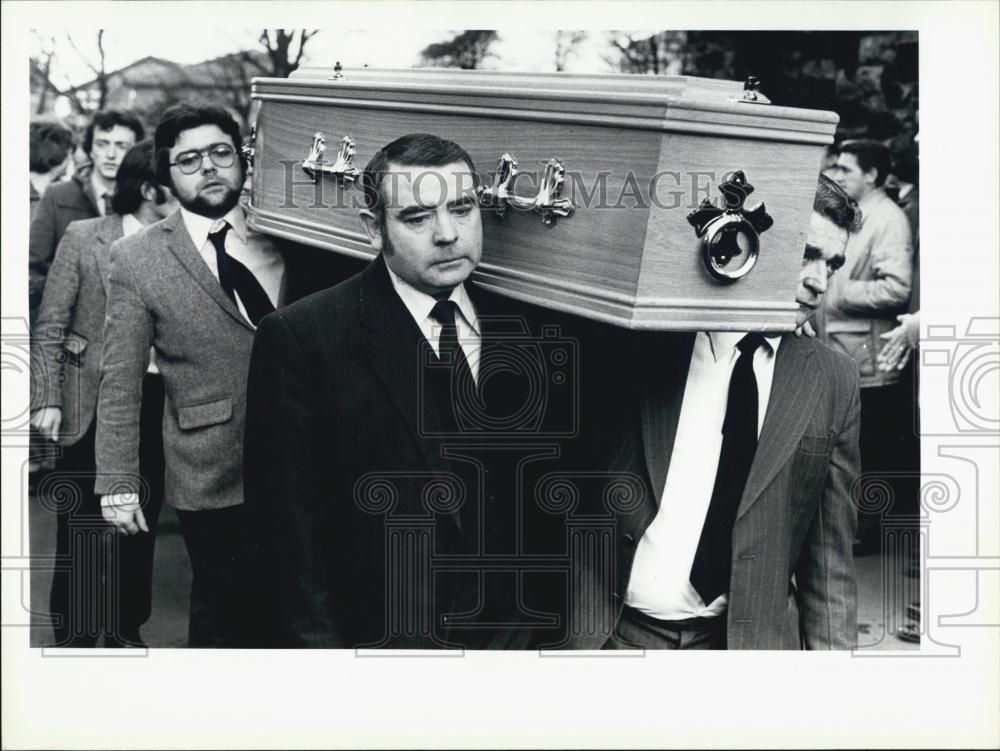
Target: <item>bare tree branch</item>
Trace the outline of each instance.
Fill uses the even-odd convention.
[[[71,34],[66,32],[65,37],[68,43],[77,54],[81,60],[95,75],[101,75],[101,70],[94,65],[87,56],[82,53],[75,43]]]
[[[300,30],[300,39],[298,48],[298,52],[292,64],[292,70],[297,70],[300,65],[304,52],[306,44],[319,30],[315,29],[311,31],[304,29]]]
[[[99,29],[97,37],[97,45],[100,63],[99,66],[100,72],[98,75],[99,97],[98,109],[102,109],[106,106],[108,94],[108,83],[106,73],[106,55],[103,44],[104,29]]]

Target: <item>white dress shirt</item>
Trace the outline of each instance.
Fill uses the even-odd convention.
[[[122,215],[122,223],[123,237],[128,237],[142,230],[144,226],[140,220],[133,214]]]
[[[463,283],[453,290],[448,299],[456,303],[458,311],[455,320],[459,342],[475,381],[478,385],[481,336],[478,317]],[[430,313],[438,300],[415,288],[387,267],[393,287],[436,354],[439,354],[440,334],[444,326],[431,317]]]
[[[625,600],[628,605],[656,618],[671,620],[720,615],[725,609],[728,597],[723,593],[711,603],[705,604],[688,580],[713,492],[723,438],[722,429],[726,411],[730,380],[739,352],[736,346],[746,332],[701,332],[696,335],[669,466],[658,512],[638,544]],[[758,391],[758,437],[766,414],[773,377],[775,357],[780,337],[767,337],[755,353],[753,365]]]
[[[224,221],[232,226],[225,239],[225,248],[228,255],[239,261],[251,271],[276,309],[281,306],[284,296],[284,262],[281,254],[269,239],[256,233],[249,233],[242,208],[237,205],[219,220],[193,213],[182,207],[180,211],[186,227],[196,248],[214,276],[219,279],[215,247],[208,238],[209,234],[220,229]],[[245,306],[236,292],[237,304],[242,315],[249,321]]]

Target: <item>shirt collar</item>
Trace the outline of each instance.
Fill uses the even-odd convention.
[[[90,174],[90,183],[96,198],[100,202],[103,196],[111,192],[98,177],[96,170]]]
[[[429,318],[431,311],[438,300],[415,288],[396,274],[386,264],[386,268],[389,274],[393,287],[416,322],[420,325]],[[474,307],[463,283],[453,289],[448,299],[455,302],[461,315],[469,326],[476,334],[480,335],[478,320]]]
[[[716,362],[727,353],[732,356],[738,343],[749,332],[733,332],[712,331],[708,332],[700,332],[706,335],[713,358]],[[764,335],[764,341],[769,347],[771,355],[775,355],[782,335]]]
[[[247,238],[247,230],[242,208],[238,204],[220,219],[215,219],[194,213],[183,207],[179,208],[186,227],[196,248],[201,249],[207,240],[210,233],[215,225],[223,220],[228,222],[238,237],[245,245]]]
[[[132,214],[127,214],[122,216],[122,225],[123,235],[127,237],[138,232],[144,228],[144,226],[141,221]]]

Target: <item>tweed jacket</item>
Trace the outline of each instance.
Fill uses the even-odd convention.
[[[59,243],[70,223],[80,220],[99,217],[100,213],[89,177],[76,174],[70,180],[50,184],[34,207],[29,232],[29,305],[33,321],[42,297],[48,272]]]
[[[98,477],[94,488],[97,494],[138,491],[138,453],[141,386],[152,345],[166,392],[163,430],[166,471],[166,501],[182,511],[221,508],[243,503],[242,462],[247,373],[255,330],[224,291],[195,247],[179,212],[112,246],[108,290],[108,307],[103,354],[103,374],[98,401],[97,456]]]
[[[728,649],[849,649],[856,645],[856,584],[851,546],[857,521],[850,489],[859,471],[860,396],[854,362],[815,340],[785,335],[779,345],[769,401],[756,453],[739,507],[732,538],[732,568],[727,615]],[[638,543],[658,511],[673,447],[694,340],[693,334],[644,334],[633,339],[622,360],[631,366],[617,373],[617,399],[609,399],[606,414],[588,429],[598,435],[605,455],[592,463],[612,477],[635,482],[637,490],[626,503],[609,503],[605,497],[593,505],[594,518],[609,514],[615,525],[609,560],[583,564],[580,578],[594,587],[579,599],[563,642],[551,646],[578,649],[600,649],[620,616]]]
[[[36,382],[41,385],[41,407],[59,407],[62,412],[59,441],[63,445],[73,445],[89,430],[96,413],[104,325],[107,302],[107,276],[111,245],[123,236],[122,216],[114,215],[76,222],[69,226],[60,243],[51,267],[31,341],[35,350]]]

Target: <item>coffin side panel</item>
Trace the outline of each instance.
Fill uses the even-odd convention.
[[[484,256],[480,273],[497,289],[540,303],[562,293],[564,308],[575,313],[576,297],[605,294],[627,308],[636,292],[649,208],[628,199],[626,181],[649,182],[656,162],[661,134],[648,131],[611,130],[593,126],[492,119],[481,117],[396,112],[266,101],[259,114],[254,181],[254,224],[260,229],[353,255],[371,255],[356,212],[364,206],[361,190],[325,175],[315,183],[300,169],[313,132],[322,131],[327,139],[327,160],[332,160],[342,134],[352,135],[356,143],[355,165],[361,169],[380,146],[408,132],[429,132],[458,142],[470,153],[484,182],[489,183],[499,155],[506,149],[518,158],[520,174],[514,192],[528,198],[537,193],[547,159],[554,157],[564,160],[567,172],[563,192],[577,207],[573,215],[546,227],[539,214],[511,209],[501,220],[491,210],[483,210]]]

